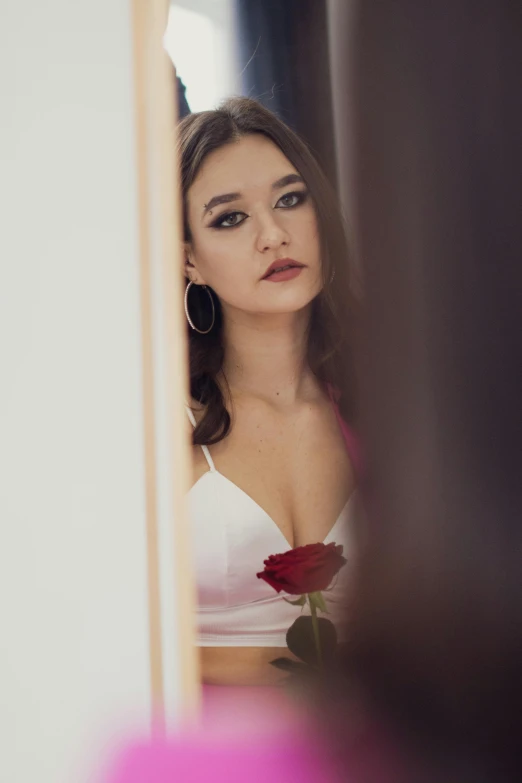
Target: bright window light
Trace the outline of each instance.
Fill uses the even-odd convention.
[[[164,45],[174,64],[178,75],[186,86],[186,96],[192,113],[213,108],[223,99],[223,85],[220,76],[220,64],[223,60],[220,55],[221,31],[211,19],[201,14],[172,4],[169,13],[168,24],[164,40]]]

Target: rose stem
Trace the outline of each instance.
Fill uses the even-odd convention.
[[[322,671],[323,665],[322,659],[321,648],[317,615],[317,609],[309,594],[308,595],[308,601],[310,606],[312,622],[312,626],[317,656],[318,665],[319,671]]]

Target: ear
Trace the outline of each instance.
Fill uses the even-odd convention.
[[[204,285],[205,282],[202,276],[199,272],[197,268],[191,244],[188,242],[183,243],[183,273],[184,277],[189,279],[189,280],[198,285]]]

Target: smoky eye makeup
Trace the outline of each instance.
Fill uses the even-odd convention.
[[[276,208],[283,209],[293,209],[305,203],[309,197],[309,192],[305,189],[301,189],[288,192],[281,196],[276,203]]]
[[[231,229],[239,226],[250,216],[241,210],[229,210],[223,212],[215,217],[210,223],[208,227],[212,229]],[[309,198],[309,191],[305,189],[301,189],[288,192],[279,197],[273,208],[287,210],[294,209],[306,203]]]
[[[241,225],[248,216],[244,212],[237,210],[225,212],[215,217],[209,225],[210,228],[219,229],[229,229]]]

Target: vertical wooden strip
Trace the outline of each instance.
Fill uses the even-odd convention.
[[[151,115],[154,122],[151,137],[153,147],[156,151],[154,177],[157,188],[156,198],[161,246],[159,262],[163,318],[163,341],[164,392],[168,405],[167,418],[173,517],[170,521],[174,547],[174,571],[170,585],[176,597],[178,651],[180,660],[181,700],[184,718],[196,717],[200,701],[200,675],[195,643],[195,614],[196,596],[187,498],[190,485],[191,455],[187,433],[185,402],[189,397],[188,384],[188,362],[185,318],[183,305],[182,244],[182,216],[179,171],[176,149],[176,82],[171,60],[162,45],[170,6],[168,0],[145,0],[146,5],[154,11],[152,44],[153,64],[150,74]]]
[[[154,733],[165,733],[165,720],[159,572],[158,543],[157,474],[155,432],[153,347],[151,301],[151,232],[149,210],[149,163],[147,149],[147,107],[146,92],[147,76],[146,72],[147,24],[145,4],[140,0],[133,0],[132,7],[135,104],[135,122],[138,206],[138,233],[140,268],[140,296],[141,318],[144,457],[147,543],[149,634],[152,728]]]
[[[195,650],[195,595],[187,507],[190,459],[184,403],[188,396],[186,342],[182,298],[182,231],[175,128],[175,79],[171,62],[163,47],[169,4],[164,0],[132,0],[136,58],[136,90],[140,203],[140,244],[142,263],[142,303],[144,358],[144,393],[147,467],[150,630],[152,699],[157,729],[175,727],[179,718],[174,702],[181,703],[182,717],[191,717],[197,713],[200,692],[198,662]],[[179,661],[179,671],[173,672],[175,651]],[[157,458],[159,442],[161,457]]]

